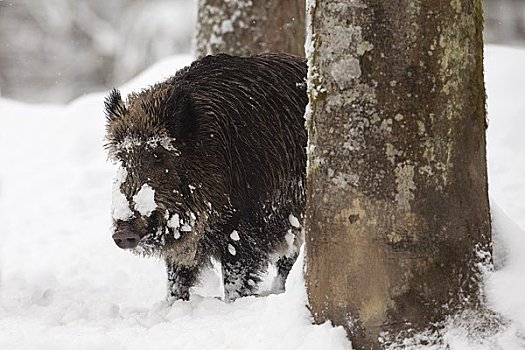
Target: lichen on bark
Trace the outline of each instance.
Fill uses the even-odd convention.
[[[421,330],[458,310],[482,303],[479,294],[479,250],[490,253],[490,225],[488,210],[484,124],[485,115],[482,56],[480,0],[404,1],[355,0],[351,1],[309,2],[308,13],[310,23],[308,88],[311,112],[307,121],[309,136],[307,179],[306,241],[307,245],[307,283],[310,303],[317,322],[330,321],[345,326],[356,348],[380,348],[379,334],[390,334],[393,338],[411,328]]]
[[[243,0],[198,0],[198,17],[196,35],[196,55],[200,57],[210,54],[226,53],[233,55],[245,56],[263,52],[282,52],[304,56],[304,24],[305,8],[304,1],[299,0],[267,1]]]

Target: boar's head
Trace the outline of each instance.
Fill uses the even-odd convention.
[[[139,254],[156,254],[161,255],[168,250],[177,250],[178,260],[186,260],[190,265],[211,209],[211,204],[200,194],[202,185],[195,180],[194,168],[190,143],[194,143],[197,127],[193,120],[191,101],[183,90],[165,83],[156,85],[137,94],[131,94],[125,103],[117,90],[113,90],[105,101],[107,122],[106,147],[110,157],[119,167],[114,185],[112,202],[113,239],[119,248],[130,249]]]

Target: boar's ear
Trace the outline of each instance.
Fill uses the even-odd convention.
[[[164,113],[167,127],[171,136],[183,142],[190,142],[196,138],[199,127],[198,122],[195,116],[194,106],[192,97],[189,91],[182,87],[177,87],[172,90],[166,102]]]
[[[127,110],[123,101],[122,102],[120,91],[114,88],[106,98],[104,102],[105,106],[105,112],[108,124],[117,119],[121,116],[125,114]]]

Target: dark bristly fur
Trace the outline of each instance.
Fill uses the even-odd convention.
[[[188,289],[197,281],[199,271],[213,258],[221,262],[227,300],[256,293],[260,275],[270,262],[277,263],[279,276],[278,289],[282,289],[287,275],[297,255],[303,236],[292,215],[302,218],[304,209],[304,195],[306,134],[303,116],[307,102],[305,82],[306,64],[302,59],[284,54],[265,54],[244,58],[225,55],[208,56],[179,71],[170,79],[133,94],[124,102],[116,89],[106,98],[107,130],[107,148],[111,156],[127,170],[127,176],[118,190],[126,197],[133,215],[127,220],[114,219],[115,232],[129,230],[141,238],[136,252],[163,256],[167,264],[170,296],[179,299],[189,299]],[[145,183],[154,188],[156,208],[148,217],[133,209],[133,197]],[[191,227],[191,231],[174,228],[167,222],[176,215]]]

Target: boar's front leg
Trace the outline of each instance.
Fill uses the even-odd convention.
[[[260,281],[260,274],[267,268],[267,261],[261,253],[254,244],[246,244],[247,242],[234,241],[229,243],[226,252],[224,252],[221,263],[222,267],[223,280],[225,297],[225,301],[229,302],[241,297],[257,294]]]
[[[181,266],[168,257],[165,259],[168,278],[168,283],[167,287],[168,291],[167,296],[168,300],[189,300],[190,296],[189,289],[196,284],[200,269],[199,266],[187,267],[189,266]]]

